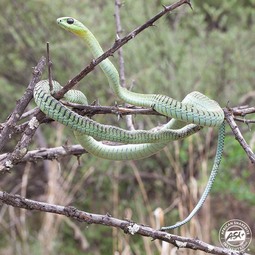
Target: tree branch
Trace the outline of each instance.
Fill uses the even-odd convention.
[[[150,237],[154,240],[158,239],[169,243],[179,248],[198,250],[206,252],[210,254],[227,255],[248,255],[247,253],[239,252],[211,245],[206,243],[201,240],[178,236],[154,229],[150,227],[139,224],[129,220],[123,220],[112,217],[109,214],[103,215],[91,213],[79,210],[74,207],[70,206],[63,206],[41,202],[25,198],[18,195],[13,195],[6,192],[0,192],[0,201],[5,204],[10,205],[14,207],[23,208],[29,210],[33,210],[57,214],[64,215],[73,219],[81,222],[85,222],[89,224],[98,224],[102,225],[109,226],[121,229],[127,234],[132,235],[137,234],[143,236]]]
[[[78,113],[83,116],[89,116],[91,117],[97,114],[113,114],[118,116],[131,115],[140,115],[138,114],[147,115],[152,115],[163,116],[167,118],[166,116],[159,113],[150,108],[146,108],[130,106],[124,106],[126,107],[115,105],[116,106],[111,106],[91,105],[79,105],[72,103],[68,102],[64,102],[65,105],[72,107]]]
[[[233,109],[224,108],[225,118],[231,129],[236,139],[242,147],[246,153],[252,163],[255,164],[255,155],[245,140],[233,117],[234,111],[231,110]],[[241,115],[243,116],[249,113],[253,113],[254,112],[245,111],[243,112],[246,113]],[[240,114],[241,113],[239,109],[238,114]]]
[[[80,145],[72,145],[70,146],[62,146],[51,148],[42,148],[34,150],[28,151],[19,161],[19,163],[30,162],[36,162],[39,160],[49,160],[58,159],[62,157],[73,155],[75,156],[79,156],[85,153],[87,153],[85,149]],[[0,155],[0,162],[6,160],[8,156],[8,153],[3,153],[5,154]]]
[[[11,154],[7,153],[0,155],[0,171],[5,171],[12,167],[13,165],[29,161],[48,160],[60,158],[67,156],[79,156],[87,152],[80,145],[64,146],[52,148],[43,148],[27,152],[25,149],[29,144],[36,129],[35,130],[34,126],[30,123],[36,120],[32,119],[28,124],[24,123],[20,125],[15,127],[15,133],[19,133],[25,130],[21,140],[17,145],[15,149]],[[129,115],[131,114],[156,115],[164,116],[156,112],[151,109],[146,109],[138,107],[129,107],[107,106],[87,106],[79,105],[71,103],[67,103],[68,106],[74,107],[77,112],[82,115],[91,116],[98,114],[114,114],[118,116]],[[244,139],[242,135],[240,130],[236,124],[234,120],[235,114],[238,116],[242,116],[251,114],[255,112],[255,107],[240,107],[235,107],[233,108],[223,108],[225,115],[226,120],[230,126],[236,138],[239,142],[242,147],[247,154],[252,163],[254,163],[254,154],[249,146]],[[52,121],[48,118],[45,118],[43,114],[39,113],[35,115],[37,120],[41,123],[47,121],[47,122]],[[31,116],[25,113],[24,116]],[[109,141],[103,143],[109,144]],[[24,152],[21,155],[20,150]],[[115,143],[110,143],[110,144],[115,145]],[[241,114],[243,110],[244,114]]]
[[[122,31],[120,13],[120,9],[122,5],[120,1],[121,0],[115,0],[115,12],[114,17],[115,15],[116,30],[116,34],[118,40],[121,36]],[[123,53],[123,49],[122,47],[118,50],[119,66],[119,71],[120,79],[120,83],[122,87],[126,88],[125,75],[125,67]],[[135,130],[133,123],[133,119],[132,115],[126,115],[126,121],[127,129],[130,130]],[[125,107],[126,106],[129,104],[125,103]]]
[[[29,84],[22,97],[17,102],[16,106],[6,122],[0,125],[0,151],[3,151],[2,150],[5,145],[11,138],[15,130],[15,127],[25,109],[33,97],[33,92],[35,84],[40,80],[41,76],[46,64],[46,60],[43,56],[39,61],[36,67],[34,67],[33,74],[33,76]]]

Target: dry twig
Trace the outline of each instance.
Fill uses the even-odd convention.
[[[227,255],[248,255],[247,253],[232,251],[222,248],[208,244],[200,240],[170,234],[162,231],[156,230],[150,227],[135,223],[130,221],[117,219],[110,216],[109,214],[103,215],[85,212],[77,209],[71,206],[63,206],[41,202],[25,198],[18,195],[13,195],[6,192],[0,192],[0,200],[5,204],[10,205],[14,207],[23,208],[29,210],[34,210],[57,214],[64,215],[73,219],[81,222],[85,222],[89,224],[98,224],[117,228],[122,229],[124,233],[132,235],[137,234],[144,236],[150,237],[154,240],[158,239],[169,243],[179,248],[183,248],[196,250],[200,250],[210,254]]]
[[[6,144],[11,138],[15,130],[15,127],[25,109],[33,97],[33,92],[35,84],[39,81],[43,71],[46,64],[46,58],[42,57],[33,71],[33,76],[26,90],[21,98],[17,102],[16,106],[11,114],[8,118],[6,122],[0,125],[0,152]]]
[[[225,110],[224,108],[225,118],[230,127],[232,131],[235,136],[236,139],[240,144],[246,153],[252,163],[255,164],[255,155],[254,153],[242,135],[242,134],[235,121],[234,120],[233,113],[232,109],[230,109],[226,108]],[[239,113],[241,112],[239,111],[238,111]],[[248,112],[251,113],[253,112]],[[247,114],[249,113],[244,113]],[[246,112],[245,110],[244,112]]]

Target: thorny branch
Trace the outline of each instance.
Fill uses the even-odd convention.
[[[117,40],[121,37],[122,29],[121,25],[120,10],[122,4],[120,0],[115,0],[115,14],[116,32],[116,36]],[[123,53],[123,49],[122,47],[118,49],[119,65],[120,82],[121,86],[126,88],[125,73],[125,69]],[[126,120],[127,128],[130,130],[135,130],[133,123],[133,119],[132,115],[126,115]],[[125,104],[126,107],[129,104]]]
[[[49,160],[58,159],[62,157],[70,156],[71,155],[75,156],[79,156],[87,152],[86,151],[81,145],[72,145],[70,146],[63,146],[51,148],[42,148],[34,150],[28,151],[23,158],[20,159],[19,163],[30,162],[36,162],[40,160]],[[0,162],[4,160],[8,157],[8,153],[5,153],[0,155]]]
[[[232,109],[230,109],[226,108],[225,110],[224,108],[225,118],[231,129],[236,139],[240,144],[246,153],[252,163],[255,164],[255,154],[247,143],[242,135],[242,134],[235,121],[233,116],[233,112]],[[245,115],[248,114],[249,111],[246,111]],[[238,112],[240,112],[239,110]],[[244,114],[243,115],[244,117]]]
[[[33,90],[35,85],[40,79],[43,71],[46,64],[46,58],[42,57],[33,71],[33,76],[26,90],[20,100],[18,100],[16,106],[11,114],[8,118],[4,125],[0,125],[0,151],[3,151],[2,150],[5,145],[11,138],[13,133],[14,133],[15,127],[25,109],[33,97]]]
[[[112,217],[108,214],[102,215],[91,213],[79,210],[74,207],[70,206],[63,206],[41,202],[25,198],[18,195],[13,195],[6,192],[0,192],[0,201],[5,204],[10,205],[14,207],[23,208],[29,210],[33,210],[57,214],[66,216],[78,221],[82,222],[86,222],[88,224],[98,224],[118,228],[123,230],[125,234],[133,235],[138,234],[142,236],[150,237],[154,240],[158,239],[169,243],[181,249],[182,248],[197,250],[200,250],[210,254],[227,255],[249,255],[246,253],[236,251],[232,251],[222,248],[208,244],[198,239],[194,239],[171,234],[158,230],[153,229],[153,228],[136,223],[130,220],[123,220]]]

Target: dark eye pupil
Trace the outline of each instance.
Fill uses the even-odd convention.
[[[68,24],[73,24],[74,23],[74,19],[72,18],[68,18],[67,21]]]

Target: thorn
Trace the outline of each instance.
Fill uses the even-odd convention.
[[[187,3],[188,4],[192,11],[194,11],[192,6],[190,0],[187,0],[186,4]]]
[[[107,217],[112,217],[112,216],[108,211],[106,214]]]
[[[163,4],[162,3],[162,7],[163,7],[166,12],[167,10],[167,6]]]
[[[251,127],[249,123],[250,122],[246,122],[248,128],[250,132],[252,131]]]
[[[228,101],[226,107],[228,111],[232,111],[230,105],[230,101]]]
[[[115,101],[114,106],[116,108],[116,112],[117,120],[118,122],[122,117],[122,115],[119,111],[119,107],[117,103],[117,101]]]
[[[81,159],[80,161],[81,155],[77,155],[76,157],[78,164],[78,166],[81,166]]]
[[[115,43],[118,43],[120,41],[120,37],[118,33],[116,33],[116,36]]]
[[[115,2],[118,7],[121,8],[121,7],[123,3],[121,1],[117,1]]]
[[[100,103],[98,97],[96,100],[96,104],[94,105],[99,106],[100,106]]]
[[[117,113],[117,121],[119,122],[121,118],[121,114],[119,113]]]
[[[89,105],[94,106],[95,106],[97,101],[98,100],[93,100],[91,104]]]
[[[90,105],[93,106],[100,106],[99,99],[95,99],[95,101],[94,99]]]
[[[177,249],[181,248],[180,247],[177,243],[177,241],[176,239],[173,245],[176,246]]]
[[[131,36],[132,39],[136,36],[134,32],[133,33],[132,31]]]
[[[246,120],[245,116],[243,116],[243,120],[244,124],[246,124],[250,132],[251,132],[251,129],[249,121]]]

